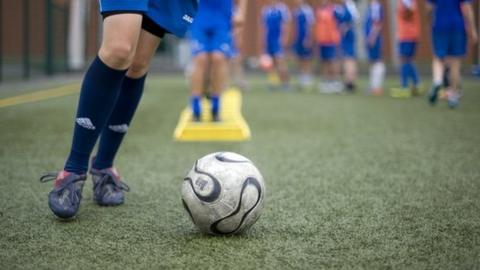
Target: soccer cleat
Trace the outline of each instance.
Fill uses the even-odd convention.
[[[129,191],[130,189],[128,185],[121,181],[120,175],[117,170],[113,167],[109,168],[100,170],[92,168],[90,171],[92,178],[94,186],[93,185],[94,200],[98,205],[105,206],[115,206],[120,205],[124,203],[124,191]]]
[[[429,93],[428,94],[428,98],[429,102],[431,105],[435,105],[438,99],[438,95],[440,90],[441,90],[441,86],[437,85],[433,85]]]
[[[390,92],[391,97],[396,98],[409,98],[411,97],[411,93],[408,89],[404,88],[392,88]]]
[[[87,177],[85,174],[81,175],[64,171],[57,173],[50,173],[45,175],[40,178],[40,182],[44,183],[55,180],[54,188],[48,195],[49,200],[48,203],[50,208],[54,214],[60,218],[66,219],[74,217],[78,211],[82,197],[82,190]]]
[[[450,90],[448,91],[447,92],[447,103],[449,107],[449,108],[454,109],[458,107],[459,106],[461,94],[456,91]]]

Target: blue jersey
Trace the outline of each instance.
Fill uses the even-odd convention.
[[[465,31],[465,23],[462,11],[461,10],[461,5],[467,2],[471,2],[471,0],[427,0],[434,6],[433,11],[433,16],[432,27],[434,31]]]
[[[290,19],[288,8],[285,4],[279,3],[274,5],[270,5],[263,8],[262,13],[263,22],[266,30],[265,36],[267,43],[274,42],[280,42],[282,34],[282,27],[284,23],[289,21]]]
[[[365,18],[364,32],[367,37],[370,35],[373,30],[375,25],[383,22],[384,15],[383,10],[383,8],[380,2],[369,3],[366,13]]]
[[[311,28],[312,26],[315,22],[315,20],[312,8],[307,4],[303,4],[293,12],[296,24],[296,39],[295,43],[300,44],[302,43],[310,37],[312,33],[311,32]]]
[[[342,31],[342,41],[348,41],[353,42],[355,38],[355,24],[358,18],[358,12],[353,2],[348,1],[342,5],[338,5],[336,8],[336,16],[339,24]]]

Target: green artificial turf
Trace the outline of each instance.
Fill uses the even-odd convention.
[[[92,202],[91,181],[85,185],[83,202],[77,218],[68,222],[61,222],[53,216],[47,205],[47,196],[52,184],[42,184],[37,180],[43,172],[61,169],[69,150],[73,117],[77,99],[76,95],[0,109],[0,269],[311,269],[334,268],[395,269],[474,269],[480,267],[480,94],[477,80],[464,81],[465,95],[459,110],[449,110],[444,103],[431,108],[424,98],[397,100],[386,97],[376,98],[363,95],[328,96],[316,93],[272,92],[265,90],[265,82],[260,79],[252,80],[252,91],[245,94],[243,112],[253,134],[252,141],[240,143],[181,143],[172,141],[172,134],[180,112],[185,106],[188,95],[182,77],[151,77],[139,112],[115,163],[132,189],[124,206],[113,208],[99,207]],[[225,150],[237,152],[253,160],[265,177],[267,187],[266,206],[260,220],[243,235],[231,237],[210,237],[197,232],[181,205],[180,190],[183,178],[196,159],[208,153]]]

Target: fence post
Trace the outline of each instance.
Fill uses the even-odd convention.
[[[26,79],[30,78],[30,52],[29,48],[30,44],[30,19],[29,4],[29,0],[23,0],[23,34],[23,40],[22,44],[23,54],[23,78]]]
[[[0,82],[2,82],[3,78],[3,34],[2,27],[4,27],[3,20],[3,0],[0,0]]]
[[[46,14],[45,19],[46,17],[45,33],[46,37],[45,38],[45,47],[46,51],[45,58],[45,71],[46,75],[50,76],[53,75],[54,71],[54,64],[53,60],[54,54],[53,31],[53,19],[52,12],[53,6],[51,0],[45,0],[45,5],[46,11],[45,9]]]

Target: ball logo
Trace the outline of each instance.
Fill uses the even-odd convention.
[[[208,181],[204,179],[200,178],[199,178],[195,181],[195,185],[201,190],[199,191],[204,191],[206,186],[208,185]]]

